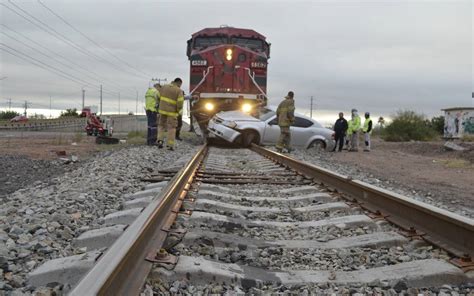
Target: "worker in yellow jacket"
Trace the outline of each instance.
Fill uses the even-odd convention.
[[[276,113],[278,120],[278,124],[280,128],[280,136],[276,148],[278,152],[283,152],[283,149],[285,149],[289,152],[291,152],[291,140],[290,127],[294,122],[294,113],[295,109],[294,100],[294,94],[291,90],[283,101],[279,105]]]
[[[171,84],[165,85],[160,88],[160,102],[158,111],[160,115],[158,126],[158,148],[163,148],[163,141],[165,137],[165,132],[167,129],[167,150],[174,150],[177,122],[177,118],[182,112],[184,100],[183,92],[180,88],[182,84],[182,80],[180,78],[176,78]]]
[[[159,102],[159,89],[160,85],[158,83],[148,89],[145,95],[145,107],[147,119],[147,145],[156,145],[157,137],[157,114]]]
[[[350,129],[351,129],[352,133],[351,139],[351,143],[349,151],[356,152],[358,151],[359,141],[359,137],[361,126],[361,119],[356,108],[351,110],[352,121]]]

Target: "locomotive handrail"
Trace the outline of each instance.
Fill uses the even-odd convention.
[[[203,72],[204,77],[202,79],[198,84],[189,94],[190,95],[192,95],[197,88],[203,83],[210,71],[210,69],[214,68],[214,66],[210,66],[204,71]]]
[[[264,97],[268,99],[267,95],[266,95],[256,82],[254,78],[255,73],[254,73],[253,77],[250,73],[251,70],[247,67],[243,67],[243,69],[247,70],[249,76],[254,84]],[[241,66],[237,65],[235,67],[236,69],[241,68]]]

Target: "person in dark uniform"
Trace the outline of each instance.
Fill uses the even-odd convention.
[[[344,144],[344,139],[348,128],[348,124],[346,119],[344,118],[344,114],[340,111],[339,116],[334,125],[335,137],[335,145],[333,150],[332,151],[333,153],[336,149],[338,145],[339,146],[338,151],[341,152]]]

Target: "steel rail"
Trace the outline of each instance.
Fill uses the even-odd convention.
[[[162,229],[172,216],[177,214],[172,212],[180,197],[192,180],[200,164],[208,151],[207,145],[203,145],[188,163],[170,181],[159,196],[153,200],[99,260],[71,292],[70,295],[78,296],[91,295],[138,295],[152,267],[152,263],[144,260],[148,253],[154,250],[159,250],[167,236],[167,231]]]
[[[300,161],[277,152],[252,144],[251,149],[256,152],[311,179],[350,197],[350,201],[356,202],[362,207],[408,231],[413,235],[421,237],[432,244],[444,249],[455,256],[463,258],[474,258],[474,220],[430,205],[401,195],[340,174],[335,173],[320,167]]]

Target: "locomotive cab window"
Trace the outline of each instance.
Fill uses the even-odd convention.
[[[295,121],[292,125],[292,126],[297,127],[305,128],[309,127],[313,125],[313,122],[304,118],[299,117],[295,117]]]
[[[233,37],[231,39],[231,43],[245,47],[250,48],[248,49],[263,51],[263,44],[262,40],[249,38]]]
[[[228,43],[228,38],[223,36],[216,36],[212,37],[197,37],[194,42],[194,48],[203,48],[216,45],[224,44]]]

